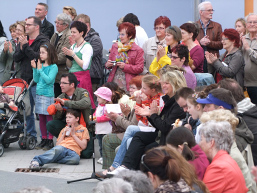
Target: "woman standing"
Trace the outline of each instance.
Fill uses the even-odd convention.
[[[214,54],[207,52],[205,54],[206,59],[209,64],[213,65],[216,70],[217,73],[215,78],[217,83],[222,79],[225,78],[231,78],[236,80],[243,89],[244,83],[244,68],[245,64],[243,56],[241,50],[239,49],[240,45],[240,36],[238,32],[234,29],[225,29],[223,33],[221,34],[222,36],[222,40],[223,48],[227,51],[222,55],[221,55],[219,60]]]
[[[203,72],[204,56],[204,51],[202,47],[198,45],[194,42],[198,34],[195,25],[191,23],[185,23],[180,26],[182,36],[182,40],[188,47],[190,53],[190,57],[193,61],[193,64],[190,66],[194,73],[201,73]]]
[[[79,87],[86,89],[89,93],[91,101],[91,104],[92,108],[95,108],[95,104],[94,104],[92,87],[90,75],[89,71],[91,64],[93,52],[92,46],[87,42],[84,39],[85,36],[87,32],[87,25],[79,21],[74,21],[71,25],[70,30],[71,28],[71,35],[75,42],[76,43],[71,46],[71,50],[65,47],[62,49],[64,53],[64,54],[68,55],[68,58],[66,63],[69,68],[70,66],[70,68],[69,72],[74,73],[79,83],[78,86]]]
[[[135,27],[132,23],[124,22],[118,28],[120,36],[120,41],[112,46],[110,53],[109,60],[105,63],[106,68],[111,69],[110,76],[109,74],[108,82],[113,82],[117,83],[119,87],[129,94],[129,83],[132,78],[138,75],[143,72],[144,64],[144,59],[143,57],[144,53],[143,49],[138,46],[134,41],[135,36],[136,32]]]
[[[168,26],[170,27],[166,28],[166,37],[165,35],[166,45],[168,46],[164,47],[163,45],[159,45],[158,47],[156,56],[152,62],[151,66],[150,64],[149,72],[150,72],[155,75],[157,75],[157,71],[166,65],[171,65],[171,58],[170,60],[171,53],[172,48],[176,46],[181,40],[181,33],[180,29],[176,26]]]
[[[0,20],[0,55],[1,55],[3,51],[4,53],[4,47],[6,40],[7,40],[6,35],[4,31],[3,26]],[[2,85],[4,80],[3,79],[4,72],[5,66],[4,62],[2,61],[0,61],[0,84]]]

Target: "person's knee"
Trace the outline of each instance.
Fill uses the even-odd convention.
[[[77,156],[74,156],[69,160],[65,163],[68,165],[78,165],[80,160],[80,159],[79,155],[75,155]]]

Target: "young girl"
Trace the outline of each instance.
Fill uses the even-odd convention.
[[[112,102],[112,92],[109,88],[105,87],[99,87],[94,93],[97,97],[98,106],[96,109],[95,113],[93,114],[96,121],[95,130],[96,138],[98,139],[100,155],[101,155],[100,159],[96,162],[100,164],[104,163],[103,162],[102,155],[102,138],[105,137],[103,136],[112,132],[112,127],[110,123],[109,124],[110,119],[106,116],[106,109],[105,105]]]
[[[197,103],[196,100],[198,98],[198,94],[193,94],[187,98],[187,105],[188,107],[187,112],[192,116],[188,118],[188,124],[185,125],[185,127],[190,128],[188,129],[192,130],[193,134],[196,135],[195,137],[197,144],[199,141],[197,139],[197,134],[196,136],[197,131],[197,127],[200,125],[200,121],[199,119],[201,116],[203,112],[204,105],[202,104]],[[198,120],[195,125],[191,125],[189,120],[190,120],[191,117],[194,120]]]
[[[161,106],[163,106],[162,102],[160,102],[160,98],[162,94],[161,91],[161,85],[160,85],[158,77],[154,75],[147,75],[142,78],[142,83],[141,94],[140,94],[136,96],[136,100],[137,104],[136,103],[135,109],[137,112],[137,106],[142,107],[142,106],[146,106],[150,107],[150,106],[153,102],[158,104],[156,105]],[[114,161],[112,165],[109,169],[110,172],[120,166],[126,153],[127,149],[127,141],[134,136],[136,132],[140,131],[147,132],[155,132],[155,128],[149,123],[146,116],[144,116],[136,115],[139,122],[137,126],[132,125],[127,128],[125,132],[124,136],[118,151],[115,157]],[[107,170],[103,172],[104,176],[107,172]],[[107,174],[113,175],[112,171]]]
[[[52,120],[52,116],[47,112],[47,107],[54,103],[54,86],[55,78],[58,72],[58,68],[56,64],[58,60],[57,55],[55,49],[51,44],[48,43],[40,46],[40,58],[36,64],[34,60],[31,61],[31,65],[33,69],[33,78],[37,85],[36,89],[36,93],[35,112],[39,114],[39,123],[42,137],[42,141],[36,146],[36,149],[40,149],[49,150],[54,146],[53,141],[53,136],[50,132],[47,139],[47,134],[46,123]]]

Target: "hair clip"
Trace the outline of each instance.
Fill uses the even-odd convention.
[[[192,93],[192,97],[196,99],[198,98],[198,93],[194,93],[193,95]]]
[[[45,43],[43,46],[45,46],[48,50],[48,47]]]
[[[188,143],[186,142],[184,142],[183,145],[188,145]]]

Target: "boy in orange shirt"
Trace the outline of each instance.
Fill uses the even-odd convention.
[[[49,163],[60,163],[64,164],[75,165],[79,164],[80,158],[80,154],[82,150],[86,149],[87,145],[87,143],[90,139],[87,128],[82,126],[78,124],[81,114],[82,113],[77,110],[73,109],[68,109],[66,113],[66,122],[68,126],[62,129],[58,137],[57,141],[56,146],[43,154],[38,156],[35,156],[31,162],[29,168],[32,170],[39,170],[42,165]]]

